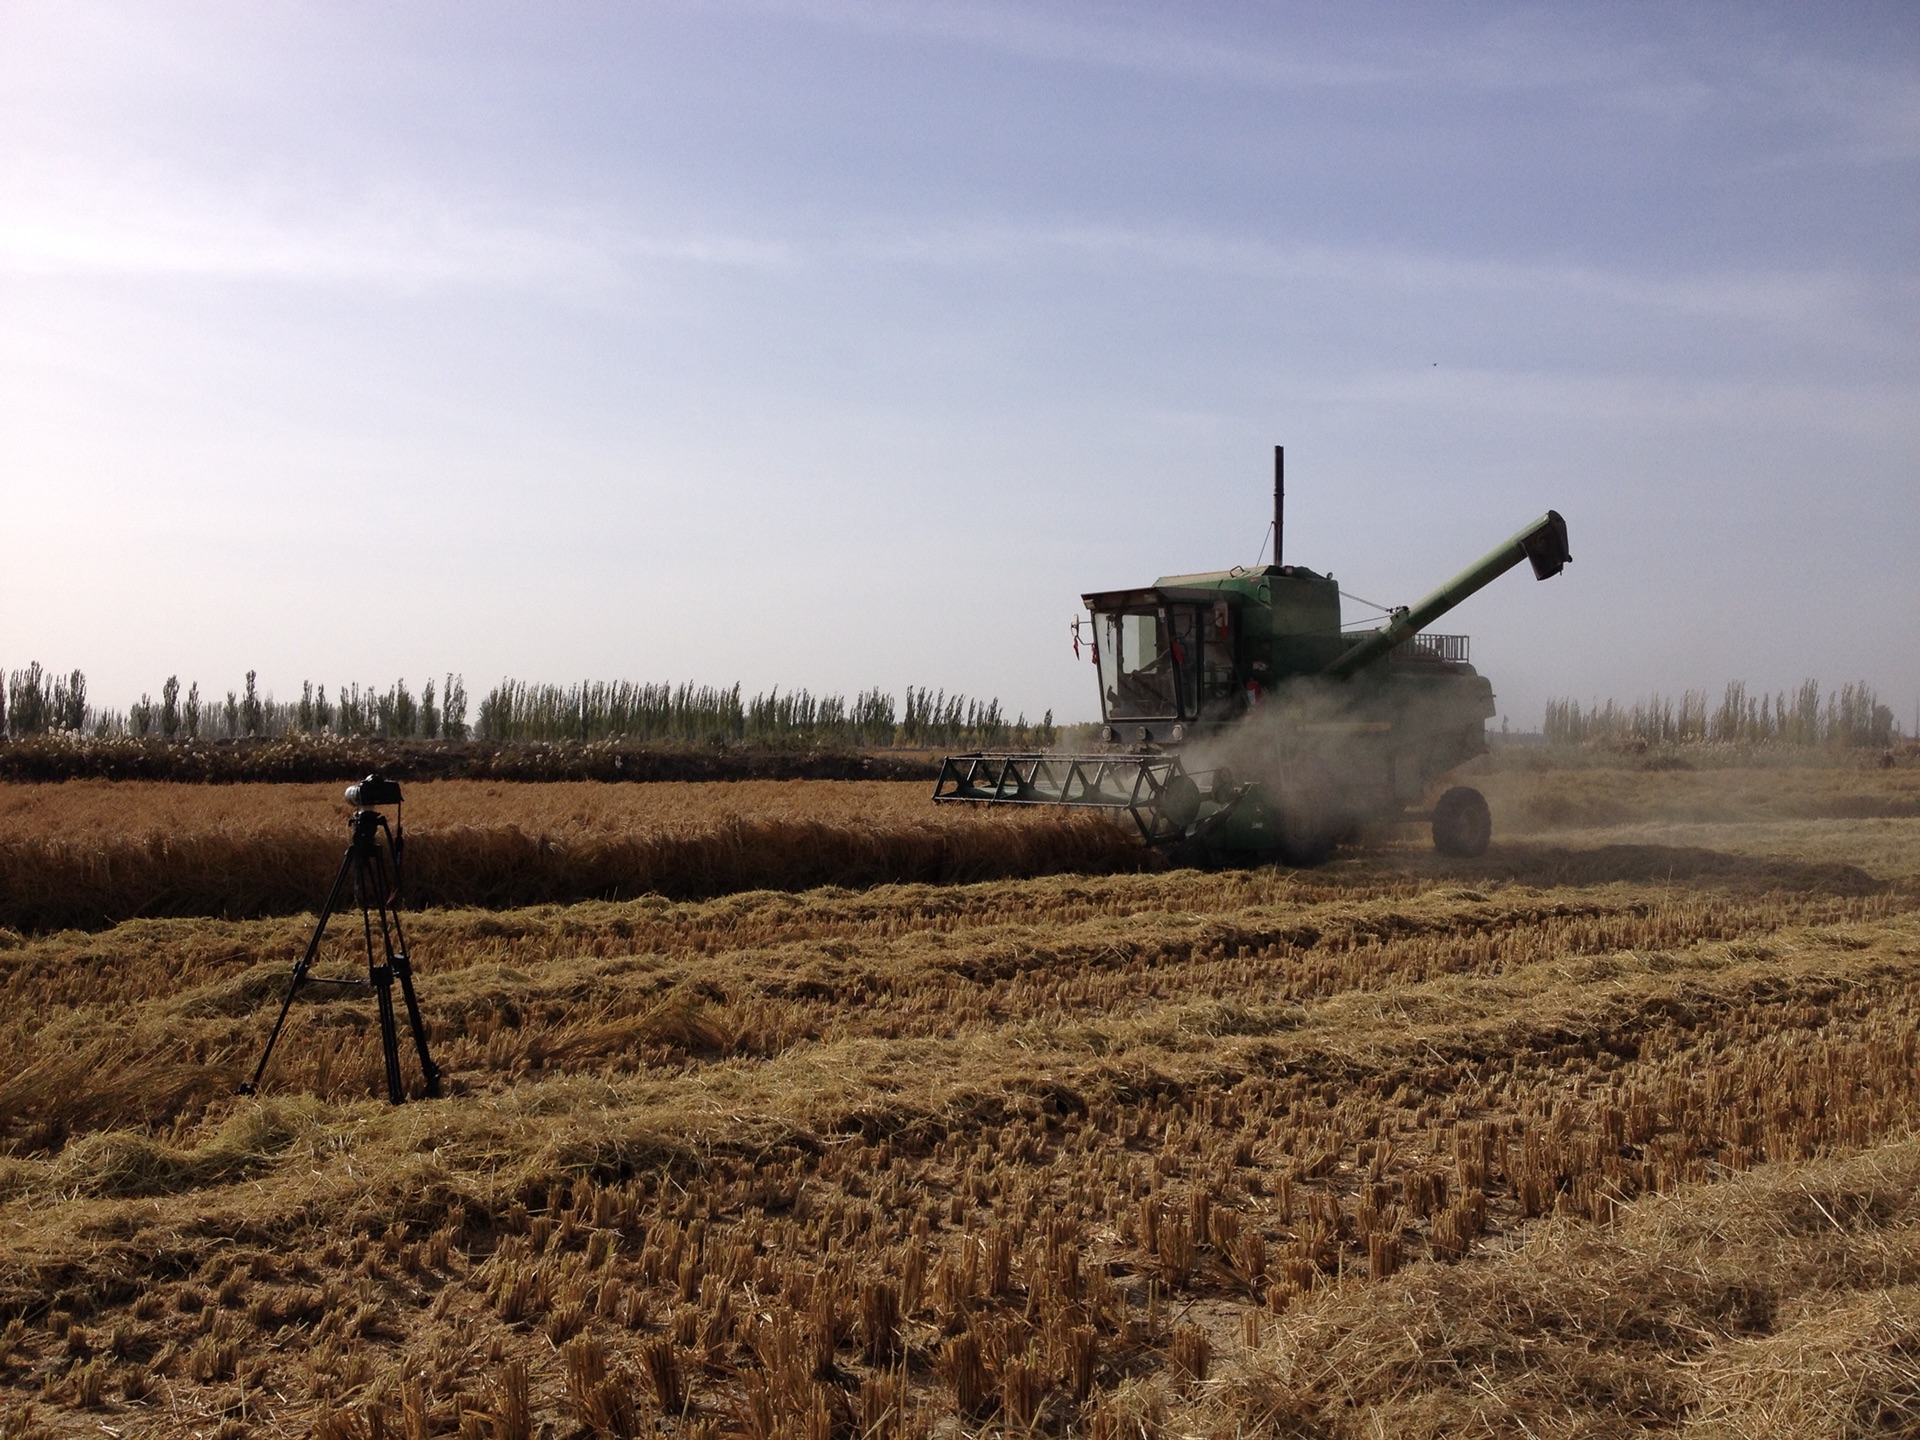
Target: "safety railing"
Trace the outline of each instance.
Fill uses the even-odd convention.
[[[1408,639],[1390,652],[1390,663],[1413,663],[1437,661],[1463,664],[1469,661],[1470,637],[1463,635],[1435,634],[1422,632]]]

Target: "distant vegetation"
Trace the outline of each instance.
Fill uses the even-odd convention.
[[[467,739],[467,695],[461,677],[450,675],[438,686],[430,679],[416,696],[402,679],[386,689],[341,684],[330,699],[326,685],[304,684],[299,700],[282,702],[257,690],[257,671],[247,672],[242,690],[203,697],[196,681],[182,693],[178,678],[170,676],[161,687],[158,703],[147,693],[125,712],[89,705],[84,671],[51,675],[37,662],[4,676],[4,702],[0,704],[0,733],[15,739],[51,733],[106,738],[186,740],[327,735],[394,738]]]
[[[203,697],[196,681],[183,692],[176,676],[123,712],[89,705],[84,671],[53,675],[37,663],[6,674],[0,705],[0,734],[14,739],[57,733],[103,739],[205,740],[326,736],[412,740],[664,743],[695,746],[753,745],[858,747],[1050,746],[1057,734],[1050,711],[1037,722],[1005,715],[999,702],[909,686],[902,702],[875,688],[852,699],[800,690],[743,696],[742,688],[598,681],[558,687],[505,679],[482,698],[470,727],[464,677],[451,673],[413,693],[403,679],[387,687],[304,683],[298,700],[281,701],[258,689],[256,671],[248,671],[241,689]]]
[[[1051,745],[1056,731],[1050,710],[1037,724],[1004,714],[997,699],[984,701],[909,686],[902,705],[877,688],[859,693],[851,702],[839,695],[815,696],[805,689],[743,696],[741,687],[589,682],[568,687],[503,681],[480,702],[475,729],[479,738],[496,740],[663,741],[690,744],[760,743],[777,745],[797,742],[857,747],[979,745]]]
[[[1823,696],[1818,681],[1806,680],[1794,694],[1749,694],[1744,682],[1728,683],[1718,707],[1710,710],[1708,691],[1687,691],[1677,700],[1656,695],[1626,707],[1612,700],[1590,703],[1586,709],[1571,699],[1552,700],[1547,704],[1543,730],[1549,743],[1630,742],[1653,744],[1715,744],[1852,748],[1889,746],[1900,735],[1893,712],[1865,682],[1848,684]]]

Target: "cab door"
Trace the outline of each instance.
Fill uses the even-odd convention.
[[[1204,663],[1204,631],[1200,608],[1192,605],[1180,604],[1169,607],[1170,643],[1177,682],[1179,714],[1182,719],[1197,719],[1201,712],[1201,698]]]

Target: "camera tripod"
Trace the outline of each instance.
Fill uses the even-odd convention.
[[[372,988],[376,991],[388,1098],[395,1106],[405,1101],[392,990],[395,979],[399,982],[428,1097],[440,1096],[440,1071],[430,1056],[426,1033],[413,983],[411,965],[397,910],[401,841],[378,810],[357,808],[350,820],[351,839],[304,954],[295,967],[283,1003],[251,1081],[239,1088],[242,1095],[255,1095],[296,996],[309,984]],[[369,974],[366,979],[313,976],[310,971],[330,919],[350,879],[362,917]],[[380,950],[376,952],[374,922],[377,916]],[[389,884],[388,854],[392,856],[393,884]],[[383,849],[379,839],[384,832],[387,843]]]

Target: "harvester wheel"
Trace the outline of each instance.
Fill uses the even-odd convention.
[[[1433,844],[1440,853],[1470,859],[1484,854],[1489,845],[1492,825],[1490,811],[1484,796],[1474,788],[1462,786],[1452,788],[1442,794],[1434,807],[1432,821]]]
[[[1343,825],[1331,783],[1317,772],[1296,777],[1283,787],[1278,806],[1278,847],[1281,860],[1294,868],[1308,868],[1322,864],[1333,855]]]
[[[1159,794],[1158,803],[1160,817],[1177,831],[1185,831],[1198,817],[1202,802],[1201,793],[1195,781],[1182,773],[1169,780]]]
[[[1165,848],[1164,855],[1167,867],[1179,869],[1191,869],[1207,872],[1217,871],[1232,866],[1235,857],[1229,853],[1216,852],[1201,838],[1187,838],[1175,842]]]
[[[1283,834],[1279,848],[1280,859],[1291,868],[1312,868],[1325,863],[1337,849],[1338,838],[1332,827],[1309,828],[1283,824],[1283,829],[1289,833]]]

